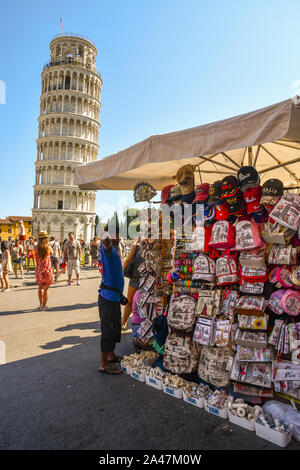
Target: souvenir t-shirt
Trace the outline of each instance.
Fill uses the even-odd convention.
[[[65,245],[67,252],[67,256],[68,260],[74,260],[79,258],[79,253],[80,245],[78,241],[76,240],[75,240],[72,242],[68,240],[65,244]]]
[[[124,277],[121,259],[117,250],[113,245],[110,253],[112,254],[108,254],[104,247],[102,243],[101,243],[98,256],[98,262],[102,263],[103,269],[102,278],[102,282],[105,286],[110,287],[117,289],[121,292],[123,292],[124,286]],[[104,299],[115,302],[120,302],[120,295],[116,292],[100,288],[99,293]]]

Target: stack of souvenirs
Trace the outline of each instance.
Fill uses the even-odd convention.
[[[300,235],[300,195],[292,192],[285,192],[281,181],[274,179],[267,180],[261,187],[259,176],[255,168],[248,166],[241,167],[236,175],[231,175],[211,185],[205,183],[194,188],[194,167],[186,165],[178,171],[177,178],[178,185],[170,185],[162,190],[162,204],[180,205],[183,211],[188,204],[192,206],[193,233],[190,238],[186,236],[175,237],[174,246],[172,251],[173,240],[145,241],[145,254],[146,262],[140,287],[142,294],[138,305],[149,323],[167,317],[168,328],[163,353],[163,367],[175,375],[192,374],[202,381],[217,388],[228,387],[252,403],[259,403],[260,397],[271,397],[274,390],[300,400],[300,274],[299,257]],[[152,329],[152,336],[158,331]]]

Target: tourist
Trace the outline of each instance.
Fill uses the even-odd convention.
[[[72,282],[72,274],[74,268],[76,276],[78,287],[80,284],[80,268],[81,248],[80,244],[76,239],[75,241],[74,233],[70,232],[68,235],[68,239],[64,246],[64,259],[67,263],[68,279],[67,285],[70,286]]]
[[[38,243],[35,248],[36,266],[36,282],[38,286],[38,294],[40,305],[38,309],[42,311],[48,310],[48,306],[46,305],[48,300],[49,290],[50,285],[53,284],[53,273],[51,263],[51,257],[53,253],[52,249],[49,244],[49,236],[46,231],[41,231],[38,237]]]
[[[35,269],[36,267],[35,252],[34,247],[36,246],[36,242],[35,242],[33,237],[31,235],[26,243],[26,251],[27,269],[27,273],[29,272],[30,268],[30,260],[32,259],[34,266]]]
[[[99,244],[97,238],[98,237],[94,237],[90,245],[91,264],[91,267],[93,267],[97,268],[97,260],[98,256]]]
[[[18,237],[23,248],[23,253],[25,253],[25,246],[26,234],[25,227],[22,219],[21,221],[20,219],[19,224],[19,235]]]
[[[104,235],[99,249],[98,262],[102,264],[103,268],[102,280],[99,291],[98,304],[100,320],[101,334],[101,360],[99,372],[106,373],[112,375],[118,375],[123,371],[119,368],[112,365],[121,361],[122,357],[115,354],[114,350],[117,343],[121,342],[121,309],[120,304],[124,286],[124,278],[121,260],[118,250],[118,233],[116,239],[112,240],[107,232]]]
[[[16,238],[14,244],[11,249],[11,259],[13,264],[13,268],[15,275],[16,279],[18,279],[17,270],[18,266],[20,271],[21,277],[23,280],[23,268],[22,264],[23,246],[20,242],[18,238]]]
[[[4,289],[4,285],[3,274],[2,259],[2,254],[0,250],[0,274],[1,290],[3,293]]]
[[[53,270],[53,271],[55,274],[55,281],[57,281],[59,273],[59,258],[61,253],[60,246],[58,241],[56,241],[54,236],[51,236],[49,244],[51,246],[53,253],[51,257],[51,263]]]
[[[3,292],[9,290],[9,284],[8,273],[12,271],[11,258],[10,253],[8,247],[8,242],[4,241],[1,242],[2,262],[3,277],[5,284],[5,288],[4,286]]]
[[[126,260],[123,265],[123,269],[127,277],[129,277],[129,283],[127,293],[128,302],[124,309],[122,321],[122,329],[126,329],[126,327],[129,317],[132,312],[132,304],[134,295],[139,287],[140,277],[141,277],[138,268],[145,260],[140,254],[139,237],[133,244],[130,252]],[[126,267],[127,269],[130,267],[128,274],[126,274]]]

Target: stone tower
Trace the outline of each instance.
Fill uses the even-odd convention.
[[[44,66],[42,72],[39,125],[39,132],[37,140],[37,160],[35,164],[34,207],[32,211],[33,234],[37,236],[40,230],[45,230],[51,235],[62,241],[72,231],[77,239],[88,241],[94,236],[95,222],[95,203],[96,193],[92,191],[82,191],[74,183],[74,171],[76,166],[96,160],[99,148],[98,143],[100,105],[100,96],[102,84],[101,74],[95,69],[97,50],[93,42],[79,35],[66,33],[54,37],[50,44],[51,58]]]

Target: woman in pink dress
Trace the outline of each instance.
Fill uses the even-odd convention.
[[[38,237],[38,243],[35,248],[36,266],[36,282],[38,286],[38,293],[40,304],[39,310],[48,310],[47,303],[50,285],[54,283],[54,278],[51,263],[51,256],[53,252],[49,244],[49,236],[46,231],[41,231]]]

